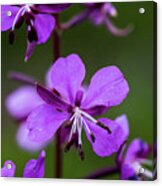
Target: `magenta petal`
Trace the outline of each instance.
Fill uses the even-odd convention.
[[[104,129],[98,126],[94,123],[92,123],[87,120],[86,121],[91,131],[95,137],[95,142],[92,142],[92,141],[86,129],[85,129],[88,139],[91,143],[94,151],[98,156],[104,157],[109,156],[114,153],[118,151],[120,147],[120,145],[124,142],[125,138],[124,132],[120,125],[114,121],[110,120],[106,118],[102,118],[98,120],[106,126],[108,126],[111,131],[111,134],[110,134]]]
[[[21,87],[16,90],[9,95],[6,100],[6,106],[8,111],[11,115],[13,117],[17,119],[22,119],[26,117],[34,108],[43,102],[36,92],[36,88],[32,86],[24,86],[22,87]]]
[[[41,44],[46,42],[49,38],[55,26],[55,20],[53,16],[45,14],[38,14],[36,16],[35,15],[34,26],[37,32],[38,38],[37,44]]]
[[[63,123],[64,121],[68,119],[69,115],[68,113],[64,112],[60,112],[55,109],[56,108],[47,104],[44,104],[37,107],[37,108],[33,110],[27,119],[27,121],[28,129],[30,130],[29,135],[29,136],[32,141],[41,142],[45,142],[49,140],[53,137],[55,133],[58,129]]]
[[[134,169],[131,165],[132,164],[124,164],[126,163],[122,164],[121,171],[121,179],[124,180],[128,180],[132,179],[133,180],[136,174],[135,170]]]
[[[16,168],[16,166],[11,160],[7,160],[4,164],[4,166],[5,167],[1,168],[1,177],[14,177]]]
[[[39,156],[37,160],[33,159],[28,161],[25,166],[23,174],[23,177],[28,178],[42,178],[44,177],[45,161],[45,155],[46,157],[45,151],[42,151]]]
[[[128,147],[125,157],[124,161],[127,162],[131,162],[133,160],[140,158],[145,158],[149,155],[150,149],[149,145],[140,139],[136,138],[138,139],[134,139]]]
[[[71,4],[66,3],[64,4],[46,4],[36,5],[36,9],[40,12],[45,13],[55,13],[53,14],[58,13],[59,13],[63,11],[68,8]]]
[[[124,113],[123,115],[120,116],[115,119],[115,123],[116,122],[120,125],[123,130],[125,134],[125,141],[128,137],[129,133],[129,125],[127,117]]]
[[[16,139],[17,142],[19,146],[23,149],[27,151],[35,152],[40,150],[47,144],[43,142],[44,143],[32,141],[29,137],[29,128],[28,130],[27,125],[24,121],[24,123],[21,123],[17,132]]]
[[[109,107],[118,105],[126,98],[129,91],[129,87],[127,82],[124,77],[124,76],[120,70],[115,66],[109,66],[111,67],[107,67],[103,68],[95,73],[91,80],[90,85],[87,91],[87,96],[86,96],[84,101],[83,102],[82,107],[86,108],[90,108],[96,106],[104,106]]]
[[[11,28],[16,15],[18,12],[20,8],[16,6],[4,5],[2,5],[1,8],[1,31],[5,31]],[[9,11],[11,14],[9,17],[7,14]]]
[[[55,106],[58,109],[62,109],[60,110],[68,111],[70,109],[70,105],[69,105],[65,102],[57,95],[54,94],[54,93],[38,84],[37,85],[37,92],[42,99],[43,100],[48,104]]]
[[[75,54],[71,54],[65,58],[62,57],[58,59],[52,67],[51,70],[51,80],[53,84],[53,86],[68,102],[73,104],[76,97],[77,91],[78,91],[85,76],[85,68],[83,63],[79,56]]]

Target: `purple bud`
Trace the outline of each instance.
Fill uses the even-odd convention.
[[[45,158],[46,154],[44,150],[42,151],[41,152],[37,160],[33,159],[28,161],[26,165],[25,166],[23,174],[23,177],[30,178],[43,178],[44,176],[45,162]]]
[[[16,166],[11,160],[7,160],[4,164],[4,166],[1,170],[1,176],[4,177],[14,177],[16,168]]]

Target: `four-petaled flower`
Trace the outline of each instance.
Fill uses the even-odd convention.
[[[66,150],[68,150],[72,145],[77,143],[77,147],[82,158],[83,153],[82,148],[82,127],[84,129],[88,139],[92,145],[94,152],[98,155],[103,157],[110,155],[118,150],[125,137],[122,126],[115,122],[107,118],[94,119],[94,116],[100,115],[108,110],[112,107],[118,105],[127,97],[129,90],[128,84],[120,70],[114,66],[105,67],[96,72],[92,78],[89,86],[86,90],[82,85],[85,75],[85,68],[83,63],[79,56],[75,54],[71,54],[65,58],[61,57],[56,61],[49,71],[50,85],[50,89],[45,88],[38,84],[37,85],[37,91],[40,96],[46,103],[39,106],[31,112],[27,119],[27,123],[29,131],[29,136],[31,140],[39,142],[44,142],[52,138],[57,130],[61,127],[69,128]]]
[[[38,44],[42,44],[46,42],[50,36],[54,28],[55,28],[56,22],[53,14],[57,14],[64,10],[70,6],[70,4],[64,4],[48,5],[44,4],[40,5],[29,4],[26,4],[22,5],[2,5],[1,8],[1,31],[11,30],[10,31],[9,36],[9,40],[11,44],[14,42],[15,34],[14,35],[15,28],[20,28],[24,21],[26,23],[27,27],[27,48],[25,57],[25,61],[27,61],[31,55],[33,51],[35,44],[40,45]]]
[[[42,151],[41,152],[37,160],[33,159],[32,159],[27,162],[24,168],[23,175],[23,177],[28,178],[42,178],[44,177],[45,161],[45,157],[46,155],[44,150]],[[1,176],[4,177],[13,177],[15,176],[16,166],[11,160],[7,160],[4,164],[4,166],[5,167],[1,168]]]
[[[146,180],[153,179],[153,173],[145,167],[143,165],[152,166],[152,161],[147,159],[146,159],[149,155],[151,151],[151,149],[149,145],[140,139],[138,138],[136,139],[134,139],[128,147],[127,151],[126,152],[125,157],[122,157],[123,155],[124,150],[125,146],[123,146],[118,162],[120,162],[121,175],[121,179],[126,180]]]

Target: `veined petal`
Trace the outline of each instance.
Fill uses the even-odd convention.
[[[70,3],[67,3],[63,4],[47,4],[35,5],[36,9],[40,12],[45,13],[55,13],[53,14],[58,13],[59,13],[63,11],[68,8],[71,4]]]
[[[26,165],[25,166],[23,174],[23,177],[30,178],[42,178],[44,177],[45,161],[45,157],[46,155],[44,149],[40,154],[37,160],[33,159],[28,161]]]
[[[71,54],[65,58],[62,57],[57,60],[54,64],[51,69],[51,80],[53,84],[53,86],[69,103],[74,104],[77,92],[78,91],[85,76],[85,68],[83,63],[79,56],[75,54]]]
[[[18,12],[20,8],[16,6],[5,5],[1,5],[1,31],[5,31],[11,28],[14,20],[16,16],[16,15]],[[8,15],[9,14],[11,15]]]
[[[88,124],[90,130],[95,137],[95,142],[92,142],[90,136],[85,127],[84,126],[88,140],[91,142],[94,152],[99,156],[104,157],[109,156],[114,153],[118,151],[120,147],[120,145],[124,142],[125,138],[123,129],[114,121],[110,120],[106,118],[102,118],[98,120],[111,130],[111,134],[108,133],[107,130],[106,130],[87,120],[86,121],[87,125]]]
[[[32,141],[39,142],[46,142],[52,138],[57,130],[62,125],[64,121],[68,119],[69,115],[68,113],[64,112],[60,112],[55,109],[56,108],[52,106],[47,104],[44,104],[37,107],[37,108],[33,110],[27,119],[27,123],[29,131],[29,136]]]
[[[14,177],[16,168],[16,166],[11,160],[7,160],[4,164],[4,166],[5,167],[1,168],[1,177]]]
[[[127,162],[131,162],[131,161],[136,159],[137,158],[145,158],[149,155],[150,149],[149,145],[140,139],[138,138],[136,139],[134,139],[128,147],[125,157],[124,161]]]
[[[17,132],[16,139],[17,142],[19,146],[23,149],[27,151],[35,152],[40,150],[47,144],[43,142],[41,143],[42,142],[38,142],[32,141],[29,137],[29,128],[28,130],[26,122],[22,123],[21,123]]]
[[[124,76],[120,70],[115,66],[109,66],[111,67],[107,67],[103,68],[95,73],[91,80],[90,85],[87,91],[86,96],[82,104],[82,107],[86,108],[90,108],[96,106],[104,106],[108,107],[120,105],[119,104],[126,98],[129,91],[129,87],[127,82],[124,77]]]
[[[53,16],[45,14],[37,14],[35,17],[34,22],[34,26],[36,30],[38,37],[38,39],[37,44],[41,44],[46,42],[49,38],[55,26],[55,20]]]
[[[68,104],[57,95],[54,94],[54,93],[38,84],[37,85],[37,92],[42,99],[43,100],[48,104],[55,106],[57,109],[61,109],[62,110],[67,111],[72,107]]]
[[[42,99],[39,96],[36,91],[36,88],[32,86],[24,86],[22,87],[21,87],[16,90],[9,95],[6,100],[6,106],[8,111],[11,115],[13,117],[17,119],[22,119],[26,118],[31,111],[37,106],[42,103],[43,103]]]

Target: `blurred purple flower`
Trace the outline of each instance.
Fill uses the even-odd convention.
[[[39,45],[45,43],[49,38],[52,32],[55,27],[55,19],[53,14],[57,14],[64,10],[70,6],[70,4],[64,4],[48,5],[44,4],[44,5],[25,4],[23,5],[2,5],[1,8],[1,31],[5,31],[10,29],[9,38],[11,45],[14,41],[15,35],[14,30],[15,32],[15,28],[20,28],[24,22],[26,23],[27,27],[27,48],[25,57],[25,61],[27,61],[30,57],[34,49],[35,44]]]
[[[28,178],[42,178],[44,177],[45,161],[45,157],[46,155],[44,149],[40,154],[37,160],[33,159],[28,161],[25,166],[23,174],[23,177]],[[1,176],[4,177],[13,177],[15,176],[16,166],[11,160],[7,160],[4,164],[4,166],[1,170]]]
[[[117,16],[117,12],[116,8],[112,5],[112,3],[107,2],[105,3],[90,3],[86,4],[87,8],[90,11],[89,18],[93,24],[97,26],[98,25],[105,25],[110,32],[115,35],[120,36],[124,36],[128,35],[128,34],[132,29],[131,25],[124,29],[120,29],[115,26],[112,22],[110,18],[112,17],[116,17]]]
[[[34,151],[32,152],[38,151],[44,147],[46,143],[40,143],[32,141],[28,136],[29,131],[28,129],[25,121],[30,112],[36,107],[41,104],[43,104],[43,102],[41,98],[38,95],[34,86],[28,85],[24,86],[23,86],[12,92],[6,99],[6,106],[7,110],[13,118],[17,120],[20,123],[18,131],[17,130],[16,140],[19,146],[23,149],[29,151]]]
[[[112,107],[118,105],[126,98],[129,91],[128,84],[123,75],[117,67],[113,66],[103,68],[96,72],[92,78],[89,87],[85,91],[82,85],[85,75],[85,68],[83,63],[79,56],[75,54],[71,54],[65,58],[62,57],[57,60],[51,68],[48,74],[50,78],[50,89],[47,89],[37,84],[37,91],[39,95],[46,103],[38,106],[28,115],[27,124],[30,131],[29,134],[31,140],[38,142],[45,142],[53,137],[56,131],[62,126],[69,129],[68,137],[68,141],[66,146],[66,150],[69,150],[71,146],[77,142],[79,153],[82,157],[83,153],[82,148],[82,128],[84,128],[86,135],[92,146],[95,153],[102,157],[110,155],[118,150],[123,140],[125,140],[125,135],[122,127],[116,122],[106,118],[95,119],[94,117],[105,112]]]
[[[129,34],[133,28],[132,25],[128,25],[126,28],[122,29],[117,28],[112,22],[111,19],[111,17],[117,17],[117,13],[118,14],[116,9],[113,5],[112,3],[106,2],[104,3],[84,3],[85,10],[78,14],[72,18],[67,22],[62,25],[62,28],[65,29],[69,28],[83,21],[88,18],[95,26],[101,25],[105,25],[109,32],[110,32],[114,35],[119,36],[125,36]]]
[[[126,180],[140,180],[153,179],[153,175],[151,171],[146,168],[142,167],[145,165],[150,166],[152,166],[152,161],[147,159],[146,159],[149,155],[151,151],[150,146],[146,143],[140,139],[134,139],[128,147],[127,151],[124,158],[120,159],[121,175],[121,179]],[[122,152],[120,158],[122,157],[124,151],[124,147],[123,146]]]

